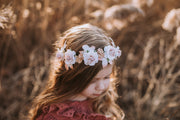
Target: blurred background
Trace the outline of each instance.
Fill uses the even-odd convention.
[[[44,87],[48,78],[51,56],[54,50],[52,45],[58,37],[66,30],[73,26],[85,23],[90,23],[102,28],[111,36],[122,51],[122,55],[116,63],[118,71],[116,76],[120,83],[118,86],[118,93],[120,97],[117,102],[125,112],[125,120],[180,120],[180,34],[180,0],[0,0],[0,120],[25,120],[33,98],[38,95]]]

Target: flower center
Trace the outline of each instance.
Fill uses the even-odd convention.
[[[87,59],[90,61],[94,61],[95,59],[91,54],[90,57]]]
[[[109,52],[111,56],[115,56],[115,52],[112,48]]]
[[[69,56],[68,55],[66,59],[69,61],[71,60],[71,57]]]

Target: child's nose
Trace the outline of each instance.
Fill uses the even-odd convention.
[[[97,83],[96,88],[96,90],[101,91],[103,91],[105,88],[105,86],[102,80],[101,80]]]

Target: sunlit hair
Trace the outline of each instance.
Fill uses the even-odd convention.
[[[52,63],[51,70],[49,80],[47,85],[43,92],[34,100],[34,106],[30,111],[30,119],[35,120],[42,112],[43,105],[44,106],[49,105],[53,103],[56,103],[63,102],[71,98],[71,97],[80,93],[89,85],[92,80],[102,68],[102,63],[100,62],[96,63],[94,66],[90,66],[84,65],[83,61],[79,64],[80,63],[76,63],[73,65],[73,69],[66,70],[65,67],[64,62],[60,62],[54,57],[53,61],[52,59]],[[55,44],[55,49],[57,48],[61,48],[66,41],[66,45],[67,43],[66,49],[72,48],[71,49],[73,50],[77,53],[82,50],[82,46],[84,45],[95,46],[95,48],[103,48],[108,45],[111,45],[111,39],[107,36],[105,32],[97,27],[94,26],[89,24],[85,24],[79,26],[73,27],[65,32],[57,41]],[[112,80],[110,87],[111,88],[104,93],[104,94],[93,101],[93,108],[95,112],[102,114],[109,117],[113,119],[121,120],[122,119],[124,115],[122,111],[119,107],[115,102],[117,98],[117,95],[113,81]],[[53,54],[55,55],[57,51]]]

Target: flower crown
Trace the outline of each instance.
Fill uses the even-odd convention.
[[[116,47],[112,41],[112,45],[114,46],[109,45],[104,47],[104,50],[100,48],[96,49],[98,50],[96,51],[94,46],[82,45],[83,51],[79,51],[79,55],[76,55],[76,52],[70,49],[65,50],[66,46],[66,42],[64,45],[60,50],[58,47],[57,51],[56,56],[59,61],[64,61],[65,63],[65,67],[67,71],[69,68],[73,69],[73,64],[77,63],[81,63],[84,59],[84,64],[86,65],[93,66],[97,63],[99,62],[97,61],[102,61],[102,66],[104,67],[108,65],[108,63],[112,64],[113,60],[121,56],[121,51],[118,46]]]

